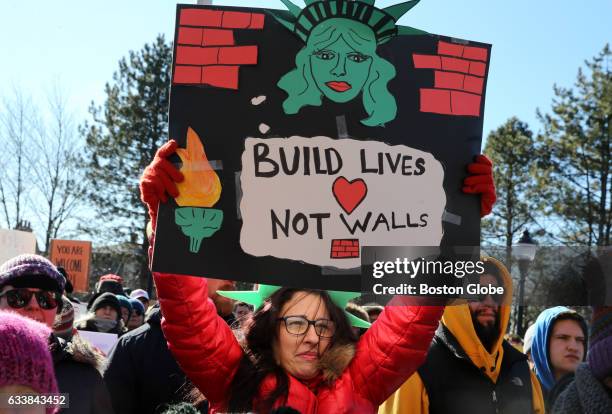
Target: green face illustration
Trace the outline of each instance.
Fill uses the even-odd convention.
[[[343,103],[350,101],[359,95],[370,76],[376,43],[374,33],[367,26],[344,19],[332,19],[313,33],[308,43],[312,43],[310,58],[310,69],[316,85],[320,92],[334,102]],[[337,28],[340,24],[353,26],[339,34]]]

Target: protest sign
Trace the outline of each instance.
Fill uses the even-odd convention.
[[[78,335],[90,342],[107,356],[108,356],[110,352],[118,340],[117,334],[104,333],[78,330]]]
[[[31,232],[15,230],[0,229],[0,264],[20,254],[36,254],[36,236]]]
[[[80,292],[88,292],[89,270],[91,255],[92,242],[86,241],[64,240],[52,239],[50,246],[50,259],[55,265],[63,267],[66,271],[75,291]]]
[[[290,7],[290,11],[212,6],[178,5],[170,109],[170,137],[179,141],[178,155],[174,160],[186,177],[175,200],[160,205],[152,270],[280,285],[358,291],[362,247],[366,246],[473,246],[479,244],[479,197],[460,192],[467,166],[480,151],[486,82],[491,45],[434,35],[395,23],[417,2],[401,3],[381,9],[371,1],[332,0],[306,3],[306,8]]]

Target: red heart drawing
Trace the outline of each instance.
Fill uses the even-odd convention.
[[[367,194],[367,186],[363,179],[356,179],[349,182],[345,177],[341,176],[334,181],[332,189],[334,196],[339,204],[347,214],[351,214],[365,198]]]

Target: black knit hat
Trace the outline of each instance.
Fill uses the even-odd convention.
[[[91,307],[91,311],[95,313],[97,310],[102,308],[106,306],[111,306],[117,313],[117,319],[121,318],[121,310],[120,303],[117,297],[113,293],[107,292],[96,298]]]

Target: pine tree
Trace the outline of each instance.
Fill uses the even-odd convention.
[[[119,60],[119,69],[113,76],[113,81],[105,86],[106,100],[101,108],[92,104],[90,111],[93,121],[84,125],[82,130],[86,137],[89,191],[87,196],[95,206],[98,219],[89,230],[94,232],[108,243],[115,244],[129,242],[137,244],[141,263],[141,286],[146,286],[148,275],[146,263],[148,244],[146,235],[147,211],[140,200],[138,184],[141,173],[154,156],[158,147],[168,140],[168,111],[172,47],[161,34],[152,44],[147,44],[139,51],[129,51],[129,57]]]
[[[590,61],[586,61],[587,71],[579,70],[574,89],[555,87],[555,98],[553,102],[551,115],[538,113],[546,131],[538,140],[541,166],[551,172],[547,186],[553,190],[546,213],[562,222],[558,232],[560,240],[567,244],[579,244],[589,246],[605,246],[610,244],[610,232],[612,224],[612,174],[610,170],[612,157],[611,148],[612,122],[612,74],[610,66],[612,53],[608,44],[600,53]]]
[[[488,136],[484,152],[493,161],[497,201],[491,215],[484,220],[482,225],[484,241],[495,244],[502,240],[506,253],[506,263],[510,265],[510,254],[512,244],[522,232],[523,228],[533,222],[534,218],[532,214],[535,192],[533,187],[535,142],[532,132],[527,124],[513,116]]]

